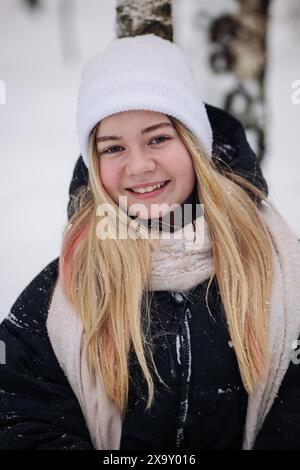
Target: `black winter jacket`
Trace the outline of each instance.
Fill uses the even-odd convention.
[[[120,449],[241,449],[247,403],[247,394],[242,383],[235,355],[230,340],[216,280],[214,279],[209,296],[210,317],[204,296],[206,287],[206,281],[184,295],[168,292],[154,292],[151,304],[151,332],[155,348],[154,359],[160,375],[169,386],[169,391],[156,379],[156,397],[154,405],[149,412],[145,412],[145,386],[134,353],[130,355],[131,375],[137,379],[138,387],[130,383],[128,411],[123,423]],[[31,283],[25,288],[0,326],[0,339],[5,346],[6,356],[0,364],[0,449],[94,449],[78,402],[55,356],[47,334],[46,321],[53,291],[58,275],[58,259],[55,259],[39,273]],[[254,448],[300,448],[300,366],[291,363],[282,383],[277,397],[256,440]],[[241,124],[225,112],[207,105],[214,134],[214,147],[219,156],[236,172],[247,178],[267,193],[267,188],[254,154],[247,143]],[[76,165],[70,187],[69,218],[73,209],[72,199],[79,187],[87,182],[87,171],[80,156]]]

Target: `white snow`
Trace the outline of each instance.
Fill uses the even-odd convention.
[[[181,348],[181,341],[180,336],[178,333],[176,336],[176,348],[177,360],[178,364],[181,364],[181,358],[180,354]]]

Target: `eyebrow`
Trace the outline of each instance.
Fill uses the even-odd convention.
[[[170,126],[173,127],[172,123],[166,122],[161,122],[163,123],[159,123],[146,128],[141,131],[141,135],[143,135],[159,128],[162,127]],[[96,143],[101,142],[109,140],[119,140],[123,137],[119,136],[104,136],[96,139]]]

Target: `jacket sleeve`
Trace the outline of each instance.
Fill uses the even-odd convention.
[[[292,449],[290,450],[300,449],[300,355],[299,351],[295,351],[294,360],[290,362],[289,367],[282,382],[276,398],[270,410],[256,439],[253,449],[256,450],[277,450]]]
[[[0,330],[1,359],[0,364],[0,449],[93,449],[88,430],[78,402],[57,360],[48,337],[46,323],[48,309],[57,276],[58,258],[45,268],[25,289],[14,304],[9,314],[1,323]]]

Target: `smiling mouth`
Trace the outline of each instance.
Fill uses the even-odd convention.
[[[136,195],[144,195],[157,193],[163,189],[170,181],[171,180],[167,180],[163,182],[160,187],[149,191],[146,191],[145,188],[140,188],[143,190],[141,191],[136,191],[130,188],[126,188],[126,190],[131,192],[132,193]]]

